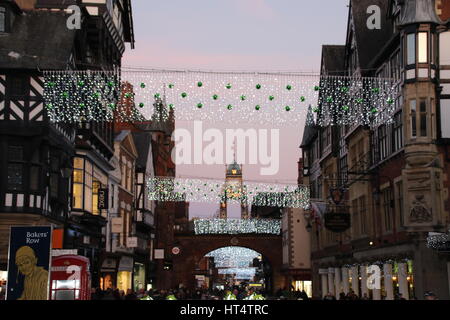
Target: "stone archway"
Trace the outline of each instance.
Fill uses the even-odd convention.
[[[196,284],[195,279],[195,269],[197,262],[210,252],[224,247],[233,246],[244,247],[256,251],[266,257],[272,267],[273,292],[284,286],[284,277],[282,274],[282,243],[281,236],[271,235],[207,235],[203,236],[179,236],[175,238],[181,252],[177,255],[173,255],[173,262],[172,285],[176,286],[182,283],[186,288],[195,289]]]

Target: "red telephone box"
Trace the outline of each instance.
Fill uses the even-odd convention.
[[[91,282],[89,268],[89,259],[83,256],[71,255],[64,255],[53,257],[51,271],[50,294],[50,300],[90,300],[91,290]]]

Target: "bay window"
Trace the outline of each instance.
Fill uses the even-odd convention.
[[[418,62],[421,63],[428,63],[428,33],[426,32],[419,32],[418,35]]]
[[[98,198],[99,190],[103,187],[102,183],[98,177],[98,168],[95,168],[93,164],[88,160],[77,156],[74,160],[74,167],[72,183],[72,205],[73,209],[85,211],[94,215],[100,215],[103,211],[98,208]]]
[[[416,34],[414,33],[412,33],[407,35],[407,45],[406,43],[407,49],[406,51],[407,55],[407,65],[415,64],[416,62]]]

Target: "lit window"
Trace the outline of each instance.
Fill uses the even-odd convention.
[[[419,63],[427,63],[428,61],[428,34],[425,32],[420,32],[418,35],[418,57]]]

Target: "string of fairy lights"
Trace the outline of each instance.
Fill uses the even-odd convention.
[[[256,234],[279,235],[281,232],[281,221],[273,219],[196,219],[194,222],[194,231],[196,235],[221,234]]]
[[[437,250],[446,250],[450,251],[450,230],[449,233],[430,233],[427,238],[427,246],[430,248]]]
[[[256,272],[256,268],[251,266],[255,258],[261,259],[261,255],[257,252],[253,250],[247,248],[241,247],[224,247],[213,251],[205,256],[214,258],[215,267],[219,269],[217,273],[228,275],[228,274],[233,275],[238,279],[251,279],[255,276]]]
[[[229,184],[223,180],[167,177],[148,177],[147,182],[148,200],[161,201],[213,203],[220,203],[228,201],[243,203],[249,205],[262,206],[300,208],[308,209],[310,204],[310,192],[309,187],[296,184],[285,184],[247,181],[241,185]]]
[[[398,89],[392,79],[333,76],[299,73],[211,72],[160,70],[150,70],[142,72],[132,71],[44,71],[44,99],[47,112],[52,122],[107,121],[130,122],[154,119],[156,105],[155,101],[162,101],[168,110],[173,110],[176,120],[190,121],[195,120],[226,123],[297,124],[306,120],[306,124],[335,125],[359,124],[366,125],[392,121]],[[158,117],[158,121],[167,121],[170,112],[166,112],[164,117]],[[313,112],[313,117],[305,118],[309,109]]]

